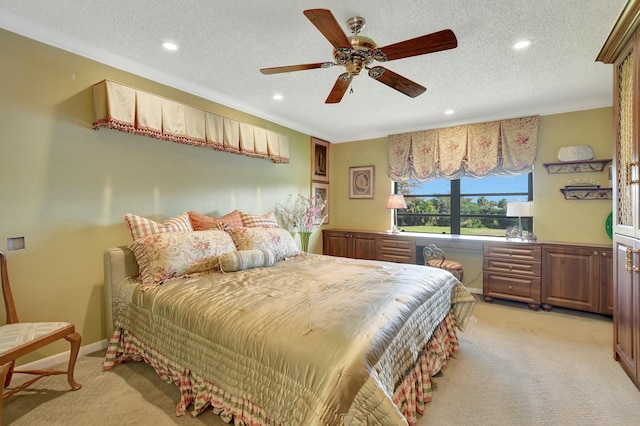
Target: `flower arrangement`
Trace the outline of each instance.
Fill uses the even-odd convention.
[[[284,223],[286,223],[289,229],[299,232],[312,232],[314,225],[322,224],[327,216],[319,216],[326,204],[326,201],[312,196],[306,196],[301,192],[295,197],[290,195],[286,205],[279,205],[281,217]]]
[[[297,232],[300,236],[302,250],[307,252],[308,246],[309,238],[314,226],[322,224],[325,220],[326,216],[319,216],[322,212],[326,204],[325,200],[311,196],[306,196],[300,192],[296,197],[290,195],[286,205],[278,205],[280,214],[283,221],[292,232]]]

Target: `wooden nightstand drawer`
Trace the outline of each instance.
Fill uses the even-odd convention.
[[[415,264],[415,254],[392,253],[386,252],[378,252],[377,260],[384,261],[399,263],[404,263]]]
[[[484,244],[484,257],[503,258],[514,260],[540,262],[541,257],[541,245],[524,243],[520,244],[516,243],[506,243],[504,244]]]
[[[416,247],[414,239],[405,239],[383,236],[377,238],[377,251],[386,251],[403,252],[415,254]]]
[[[416,250],[415,239],[409,237],[405,237],[401,235],[383,235],[377,235],[376,242],[377,259],[383,261],[387,261],[399,263],[416,263]]]
[[[527,277],[513,276],[502,274],[494,274],[490,272],[484,272],[483,280],[484,288],[483,292],[485,296],[503,298],[536,304],[540,304],[540,278],[533,277],[529,278]]]
[[[516,262],[512,261],[508,258],[504,259],[500,258],[489,258],[485,257],[483,260],[483,270],[488,272],[512,274],[527,276],[540,277],[541,275],[541,262]]]

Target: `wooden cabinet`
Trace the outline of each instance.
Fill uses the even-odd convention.
[[[414,238],[393,234],[378,234],[376,240],[377,259],[383,261],[388,261],[400,263],[407,263],[416,264],[416,243]]]
[[[614,242],[613,257],[613,281],[614,357],[640,390],[640,308],[639,267],[638,250],[640,246],[640,127],[638,106],[640,101],[640,34],[638,16],[640,16],[640,0],[630,0],[626,5],[599,54],[596,60],[613,65],[614,158],[613,169],[613,238]]]
[[[617,236],[614,242],[615,263],[614,268],[614,357],[639,389],[640,387],[640,343],[638,339],[640,327],[640,280],[638,275],[640,243],[637,239],[621,236]]]
[[[505,299],[528,303],[531,309],[539,310],[541,301],[540,287],[541,271],[541,248],[539,244],[533,243],[502,242],[498,243],[484,243],[483,258],[483,295],[485,301],[491,302],[496,298]]]
[[[327,255],[363,259],[373,260],[377,259],[376,250],[376,233],[363,231],[335,230],[323,230],[323,254]]]
[[[606,314],[612,314],[612,250],[608,248],[555,244],[542,244],[542,273],[541,304],[543,309],[548,310],[555,306]]]

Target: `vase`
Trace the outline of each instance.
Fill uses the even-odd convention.
[[[308,252],[308,248],[310,236],[312,232],[310,231],[298,231],[298,233],[300,237],[301,247],[302,251],[307,252]]]

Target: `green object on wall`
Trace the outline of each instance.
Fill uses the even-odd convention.
[[[605,223],[605,227],[607,234],[611,240],[612,238],[612,213],[610,213],[607,218]]]

